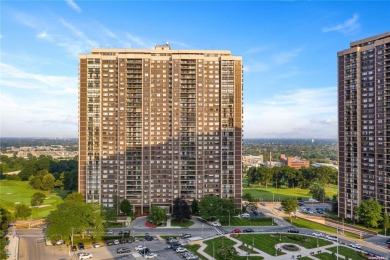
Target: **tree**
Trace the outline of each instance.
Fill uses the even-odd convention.
[[[309,190],[310,188],[309,194],[311,194],[313,198],[319,201],[323,201],[327,198],[324,187],[320,184],[318,183],[314,183],[310,186]]]
[[[265,184],[266,190],[271,181],[274,173],[272,168],[266,167],[258,167],[257,170],[259,177],[259,181]]]
[[[199,205],[197,200],[195,198],[192,202],[191,207],[191,211],[193,215],[199,215]]]
[[[31,206],[37,206],[39,210],[39,206],[42,205],[46,197],[46,195],[40,192],[37,192],[33,194],[31,198]]]
[[[222,245],[220,249],[218,249],[218,253],[220,254],[222,259],[226,260],[230,260],[234,259],[237,254],[238,256],[238,254],[234,247],[228,245],[224,245],[223,247]],[[225,239],[224,237],[221,239]]]
[[[133,214],[131,203],[126,199],[122,200],[122,201],[120,205],[120,210],[127,216],[132,216]]]
[[[178,197],[174,200],[173,205],[172,218],[178,221],[183,222],[183,220],[192,218],[191,217],[191,211],[189,206],[186,201]]]
[[[50,224],[46,231],[46,233],[49,238],[56,237],[62,237],[65,241],[69,241],[73,233],[81,235],[83,237],[85,234],[86,230],[92,230],[91,235],[94,239],[99,239],[103,233],[103,221],[101,207],[98,203],[86,203],[82,201],[66,198],[63,204],[58,205],[56,210],[52,211],[48,216]]]
[[[337,195],[333,195],[332,202],[332,211],[333,213],[338,214],[338,199]]]
[[[206,219],[219,218],[223,220],[228,218],[228,214],[229,210],[232,214],[235,210],[235,207],[233,201],[229,199],[223,199],[216,196],[208,195],[205,196],[201,198],[199,205],[199,212],[202,218]]]
[[[23,219],[27,219],[32,214],[32,210],[26,205],[21,203],[16,205],[15,216],[18,220],[19,218]]]
[[[245,193],[242,197],[242,198],[250,203],[254,202],[255,200],[255,199],[252,194],[248,193]]]
[[[72,193],[67,196],[64,201],[67,202],[67,201],[80,202],[84,202],[84,196],[80,193],[75,192],[77,193]]]
[[[102,207],[102,213],[103,219],[106,225],[107,225],[111,222],[115,222],[117,218],[117,217],[115,209],[107,207]]]
[[[44,175],[42,179],[42,185],[41,185],[43,190],[48,191],[53,191],[54,189],[55,181],[55,177],[50,173],[48,173]]]
[[[389,216],[387,212],[386,207],[383,214],[383,221],[382,225],[384,229],[385,233],[385,237],[387,234],[387,229],[390,228]]]
[[[282,199],[281,204],[285,213],[289,215],[290,220],[292,223],[291,213],[296,211],[296,210],[298,206],[298,201],[294,198],[287,198],[283,200]]]
[[[382,214],[382,207],[379,202],[371,199],[367,200],[362,200],[360,204],[360,205],[355,208],[355,213],[359,218],[360,221],[367,227],[378,227],[378,222],[382,220],[383,219]]]
[[[165,223],[167,219],[166,212],[167,211],[163,208],[161,208],[156,205],[152,205],[151,209],[149,213],[148,219],[153,223],[157,225],[162,224],[160,223]]]

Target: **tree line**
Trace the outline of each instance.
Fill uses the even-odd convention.
[[[338,185],[338,172],[335,168],[327,166],[313,167],[303,167],[298,170],[289,166],[265,167],[262,166],[258,167],[252,167],[248,169],[246,173],[247,181],[248,186],[252,184],[259,184],[259,186],[263,186],[266,188],[270,186],[277,188],[282,187],[308,189],[314,183],[319,183],[322,185],[334,184]]]
[[[78,163],[77,159],[63,160],[58,160],[54,159],[50,156],[31,157],[27,158],[15,157],[8,157],[0,154],[0,179],[28,181],[33,188],[43,190],[52,191],[56,188],[67,191],[76,191],[78,188]],[[7,172],[20,171],[17,175],[8,175]]]

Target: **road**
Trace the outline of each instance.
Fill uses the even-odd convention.
[[[19,252],[19,259],[24,260],[47,260],[58,259],[62,260],[69,259],[77,259],[76,253],[69,253],[69,248],[65,246],[45,246],[43,229],[23,229],[16,231],[16,235],[20,237]],[[194,237],[199,237],[208,238],[219,235],[222,233],[231,233],[233,229],[239,228],[241,230],[247,227],[240,227],[228,226],[215,228],[207,224],[203,224],[196,220],[194,225],[190,228],[179,228],[175,227],[161,228],[146,228],[144,225],[145,219],[136,219],[130,227],[122,228],[112,228],[116,237],[121,230],[131,230],[131,235],[143,236],[146,232],[152,235],[180,235],[185,233],[189,233]],[[95,259],[136,259],[134,255],[134,247],[144,242],[135,243],[113,246],[109,246],[102,245],[102,248],[96,248],[88,247],[85,251],[93,254]],[[267,210],[263,209],[263,212],[270,216],[270,213],[277,213],[272,215],[277,226],[258,227],[251,227],[256,233],[269,232],[278,232],[285,233],[292,225],[283,219],[283,213],[273,208]],[[343,237],[340,242],[345,244],[356,243],[362,244],[364,250],[381,255],[384,255],[387,238],[378,236],[369,239],[371,243],[364,241],[358,241]],[[165,259],[174,260],[182,259],[176,253],[171,250],[165,250],[166,245],[164,241],[145,242],[149,248],[154,252],[159,253],[159,259]],[[122,255],[116,255],[116,249],[123,246],[132,248],[132,254]],[[314,231],[309,229],[299,228],[301,234],[307,234],[311,235]],[[377,250],[378,248],[383,250]]]

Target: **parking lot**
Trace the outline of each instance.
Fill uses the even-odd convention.
[[[150,251],[158,255],[157,259],[178,260],[183,258],[180,254],[171,249],[165,249],[169,246],[165,240],[154,240],[152,241],[143,241],[116,245],[108,246],[105,244],[100,244],[100,248],[94,248],[91,246],[87,246],[84,251],[93,255],[93,259],[144,259],[134,248],[140,245],[143,245],[150,249]],[[57,259],[78,259],[76,255],[82,251],[77,250],[76,252],[72,252],[65,258],[61,257]],[[49,250],[58,250],[61,246],[61,251],[66,252],[66,245],[60,246],[48,246],[44,249]],[[130,253],[118,254],[116,250],[123,247],[130,248],[131,252]]]

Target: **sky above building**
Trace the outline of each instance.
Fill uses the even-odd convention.
[[[188,1],[80,1],[74,0],[54,1],[1,1],[0,16],[0,110],[1,116],[0,137],[78,137],[78,54],[90,52],[92,48],[122,48],[153,49],[156,44],[170,43],[172,49],[196,49],[229,50],[235,55],[243,56],[244,84],[244,138],[337,138],[337,52],[349,48],[350,42],[390,31],[390,1]]]

